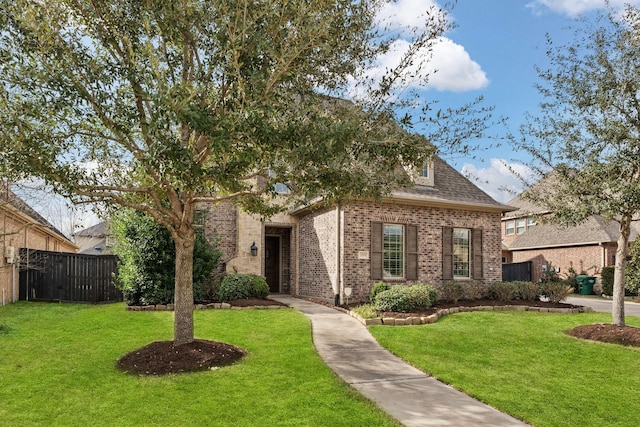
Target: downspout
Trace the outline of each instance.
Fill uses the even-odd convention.
[[[18,283],[16,271],[17,271],[17,267],[15,263],[15,261],[11,268],[12,270],[12,302],[15,302],[19,300],[19,296]]]
[[[334,302],[335,306],[340,305],[340,298],[342,289],[341,282],[341,258],[340,260],[341,252],[341,230],[340,215],[341,205],[339,202],[336,208],[336,272],[335,283],[333,288],[334,292]]]
[[[602,268],[606,267],[607,266],[606,253],[606,247],[604,243],[600,241],[599,245],[601,248],[601,267],[600,272],[602,272]]]

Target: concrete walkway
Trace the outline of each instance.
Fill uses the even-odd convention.
[[[348,315],[330,308],[286,295],[270,295],[269,298],[286,304],[298,310],[311,319],[313,342],[320,356],[331,369],[353,387],[406,426],[524,426],[527,425],[458,391],[440,382],[408,364],[381,347],[364,326]]]

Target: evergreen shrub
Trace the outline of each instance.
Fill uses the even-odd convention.
[[[234,273],[224,277],[218,291],[216,299],[220,301],[230,301],[239,299],[254,298],[265,298],[269,293],[269,287],[264,278],[253,274]]]
[[[430,285],[426,284],[418,284],[409,287],[401,285],[392,286],[387,290],[381,292],[377,295],[373,304],[377,311],[408,312],[415,311],[431,307],[437,299],[438,295],[437,290]]]
[[[369,300],[370,302],[374,302],[376,297],[379,293],[387,290],[391,288],[390,287],[389,285],[383,282],[379,282],[374,284],[370,291]]]

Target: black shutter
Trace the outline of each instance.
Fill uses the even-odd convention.
[[[472,279],[479,280],[483,279],[483,261],[482,238],[482,228],[476,228],[472,230],[472,243],[471,241],[472,249],[473,264],[472,269]]]
[[[418,227],[415,225],[406,225],[406,271],[405,275],[407,280],[418,280]]]
[[[371,239],[370,262],[370,271],[371,279],[376,280],[381,280],[383,277],[383,223],[379,222],[371,222]]]
[[[453,280],[453,227],[443,227],[442,230],[443,235],[442,238],[443,245],[442,252],[442,276],[443,280]]]

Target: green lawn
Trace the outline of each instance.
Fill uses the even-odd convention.
[[[94,306],[87,305],[33,303],[21,302],[0,308],[0,426],[48,425],[77,426],[92,425],[145,426],[251,426],[255,425],[326,426],[363,426],[398,425],[393,420],[338,379],[322,362],[313,348],[309,320],[291,309],[275,310],[210,310],[195,312],[196,337],[230,343],[248,351],[249,355],[237,364],[212,371],[160,377],[139,377],[126,374],[116,369],[115,362],[121,355],[154,341],[172,339],[172,314],[168,312],[127,312],[122,304]]]
[[[383,346],[421,369],[488,404],[536,426],[637,426],[640,409],[640,350],[615,345],[582,341],[566,335],[564,331],[579,325],[595,323],[609,323],[611,315],[602,313],[562,315],[522,312],[473,312],[449,315],[430,325],[397,327],[370,326],[372,333]],[[640,318],[628,316],[627,324],[640,327]]]

